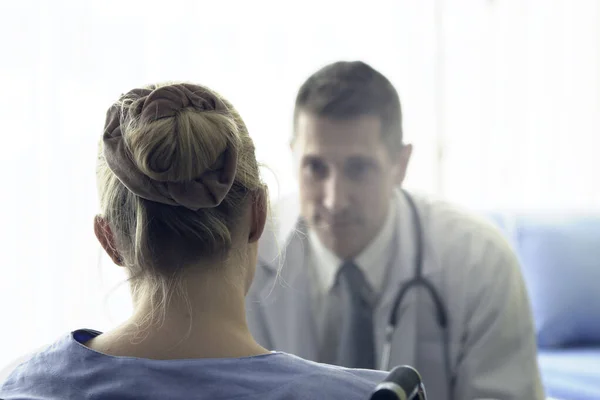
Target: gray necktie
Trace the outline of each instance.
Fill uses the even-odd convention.
[[[351,368],[366,368],[371,369],[375,368],[375,363],[373,329],[373,312],[374,296],[361,270],[352,262],[345,262],[338,271],[334,285],[325,300],[324,342],[321,361]]]

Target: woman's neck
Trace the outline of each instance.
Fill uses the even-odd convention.
[[[174,293],[163,309],[153,309],[152,303],[148,297],[138,299],[134,314],[127,322],[115,329],[99,336],[85,345],[102,353],[113,355],[155,359],[225,358],[250,356],[268,353],[268,351],[256,343],[248,328],[245,313],[245,293],[244,280],[239,277],[226,276],[221,273],[204,273],[186,277],[184,287],[186,294]],[[147,317],[153,316],[152,321]]]

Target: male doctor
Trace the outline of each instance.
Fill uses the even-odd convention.
[[[387,369],[400,364],[412,365],[420,371],[430,398],[439,400],[502,399],[543,399],[536,357],[536,345],[530,306],[517,259],[503,238],[489,225],[444,203],[410,194],[400,189],[412,151],[411,145],[403,143],[401,110],[398,94],[386,77],[363,62],[336,62],[317,71],[302,85],[296,99],[292,148],[299,174],[299,197],[275,205],[273,230],[263,235],[255,279],[248,297],[247,313],[250,326],[257,340],[265,347],[294,354],[308,359],[350,367]],[[427,283],[412,285],[394,312],[395,324],[389,331],[390,352],[386,352],[386,330],[397,294],[404,285],[415,277],[418,264]],[[434,300],[438,295],[443,309],[437,310]]]

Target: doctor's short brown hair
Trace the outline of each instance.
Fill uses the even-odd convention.
[[[296,139],[296,121],[300,112],[305,112],[316,116],[343,120],[368,115],[379,117],[382,125],[382,138],[393,152],[402,149],[403,140],[402,117],[401,106],[398,93],[390,81],[382,74],[367,64],[361,61],[340,61],[325,66],[311,75],[300,88],[296,98],[294,114],[294,130],[292,142]]]

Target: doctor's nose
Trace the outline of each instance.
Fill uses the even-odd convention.
[[[331,174],[324,183],[323,204],[327,210],[333,213],[337,213],[346,209],[350,205],[348,188],[344,181],[344,179]]]

